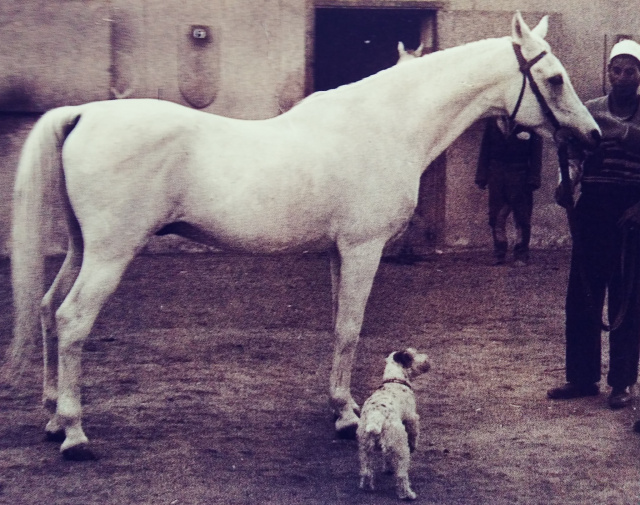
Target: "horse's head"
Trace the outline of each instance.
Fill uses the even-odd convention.
[[[600,140],[600,129],[584,105],[578,97],[562,64],[551,52],[549,44],[544,40],[548,29],[548,16],[543,17],[535,28],[530,29],[524,21],[521,15],[518,11],[514,16],[512,24],[512,36],[514,52],[514,61],[517,61],[519,69],[518,77],[513,79],[514,84],[510,89],[507,100],[507,109],[516,122],[531,127],[543,134],[549,134],[552,128],[556,130],[563,128],[569,129],[575,137],[588,144],[594,145]]]

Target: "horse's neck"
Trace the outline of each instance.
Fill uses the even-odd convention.
[[[506,91],[511,77],[515,77],[514,68],[516,61],[512,54],[510,38],[489,39],[442,51],[398,65],[358,82],[318,95],[319,100],[306,100],[301,103],[300,114],[308,107],[314,108],[318,117],[332,117],[336,123],[350,122],[349,128],[360,131],[363,137],[369,132],[377,137],[376,142],[387,140],[403,151],[405,159],[415,161],[410,166],[418,166],[422,170],[451,144],[463,131],[480,118],[504,112]]]
[[[507,105],[505,101],[508,87],[513,83],[515,60],[512,56],[510,38],[484,40],[435,54],[430,58],[423,58],[411,64],[416,70],[403,72],[404,86],[397,101],[405,124],[404,135],[411,140],[424,148],[425,163],[430,163],[440,154],[462,133],[477,120],[489,116],[505,113]],[[398,74],[405,69],[398,67]]]
[[[442,51],[398,65],[355,83],[314,95],[304,100],[280,118],[326,125],[334,131],[358,131],[363,144],[367,135],[372,136],[370,145],[385,144],[394,146],[394,152],[402,152],[403,167],[421,172],[477,119],[506,112],[505,96],[509,86],[513,86],[517,64],[511,48],[511,39],[506,37],[501,39],[489,39]]]

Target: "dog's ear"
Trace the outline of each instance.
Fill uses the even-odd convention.
[[[413,355],[406,351],[399,351],[394,354],[393,359],[405,368],[410,368],[413,363]]]

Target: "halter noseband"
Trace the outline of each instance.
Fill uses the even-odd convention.
[[[550,122],[556,131],[562,127],[541,92],[531,73],[531,68],[548,53],[544,50],[531,60],[527,61],[522,54],[521,46],[513,42],[512,44],[519,65],[519,69],[523,76],[523,81],[520,93],[514,109],[508,119],[510,124],[514,123],[517,114],[521,105],[526,87],[527,80],[528,80],[532,91],[538,102],[544,114]]]

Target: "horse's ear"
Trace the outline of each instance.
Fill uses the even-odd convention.
[[[397,47],[399,56],[401,56],[406,53],[405,47],[402,41],[399,41]]]
[[[414,52],[414,55],[417,57],[421,57],[423,53],[424,48],[424,44],[422,42]]]
[[[399,351],[393,354],[393,359],[405,368],[410,368],[413,363],[413,356],[408,349],[404,351]]]
[[[521,12],[517,10],[512,20],[512,37],[514,41],[519,44],[523,44],[523,39],[531,35],[531,31],[530,29],[522,17]]]
[[[545,15],[540,21],[536,27],[531,30],[532,32],[533,33],[537,35],[543,39],[547,37],[546,36],[548,31],[548,22],[549,16]]]

